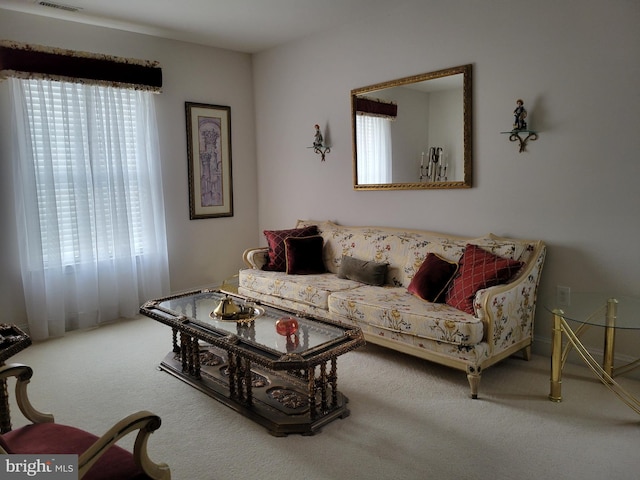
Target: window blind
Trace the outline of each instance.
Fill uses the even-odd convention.
[[[52,261],[66,265],[95,261],[102,261],[144,254],[145,245],[136,153],[138,149],[136,127],[138,123],[135,91],[97,86],[79,88],[75,84],[49,81],[44,89],[38,80],[23,80],[30,129],[43,255],[44,265]]]

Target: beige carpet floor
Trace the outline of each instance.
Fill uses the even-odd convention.
[[[480,387],[480,399],[471,401],[464,373],[371,345],[338,358],[339,388],[350,400],[350,417],[330,423],[317,435],[274,438],[263,428],[156,367],[171,348],[171,329],[143,316],[35,344],[11,359],[31,365],[36,372],[28,389],[35,407],[55,414],[57,422],[70,424],[101,434],[117,420],[137,410],[150,410],[162,417],[163,425],[149,440],[151,458],[168,463],[176,480],[365,479],[595,479],[635,480],[640,478],[640,417],[580,365],[566,365],[562,403],[549,402],[549,358],[535,356],[530,363],[515,357],[485,371]],[[640,381],[622,377],[620,383],[640,397]],[[14,406],[14,427],[25,423]],[[133,436],[122,445],[132,448]]]

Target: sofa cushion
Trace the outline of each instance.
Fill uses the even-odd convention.
[[[524,263],[519,261],[501,257],[487,251],[473,244],[467,244],[464,252],[460,261],[460,269],[446,294],[446,304],[459,309],[470,314],[474,314],[473,302],[477,291],[506,282],[517,273]]]
[[[323,237],[319,235],[304,237],[287,237],[284,242],[285,244],[286,270],[286,274],[306,274],[323,273],[326,271],[323,263]]]
[[[370,285],[374,285],[379,286],[384,285],[388,268],[388,264],[355,258],[350,256],[343,256],[340,267],[337,274],[338,278],[346,279],[345,278]]]
[[[444,259],[433,253],[429,253],[420,267],[412,279],[407,289],[411,293],[421,298],[430,302],[444,302],[446,290],[458,269],[458,264]]]
[[[325,240],[324,255],[324,262],[328,271],[338,273],[341,265],[343,256],[346,256],[388,264],[386,279],[386,283],[397,285],[402,282],[402,268],[406,260],[408,247],[410,243],[411,233],[407,234],[401,231],[374,227],[346,227],[328,224],[321,227],[321,234]]]
[[[289,237],[303,237],[315,235],[318,233],[316,225],[301,228],[282,230],[264,230],[264,234],[267,240],[269,251],[268,249],[269,263],[263,266],[263,270],[274,271],[279,271],[284,272],[286,269],[286,258],[284,240]]]
[[[474,345],[482,341],[484,333],[484,326],[481,320],[472,315],[445,304],[427,302],[408,292],[406,287],[381,287],[362,285],[358,288],[336,292],[329,297],[329,313],[344,317],[365,329],[366,325],[419,338],[430,339],[457,345]]]
[[[244,269],[239,271],[239,285],[243,290],[243,294],[251,297],[254,293],[262,295],[270,295],[274,297],[313,306],[324,310],[328,310],[328,299],[330,294],[336,291],[357,288],[363,284],[347,279],[340,279],[334,274],[329,273],[302,275],[290,275],[283,272],[266,271],[254,269]]]

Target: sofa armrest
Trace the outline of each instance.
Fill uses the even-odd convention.
[[[529,261],[517,278],[508,284],[500,285],[477,291],[474,303],[476,317],[483,321],[485,328],[485,339],[489,345],[490,356],[496,355],[521,341],[529,340],[528,345],[532,343],[534,326],[535,308],[539,283],[546,252],[546,248],[543,242],[539,241],[532,244],[532,249]]]
[[[262,267],[268,263],[268,247],[256,247],[247,249],[243,254],[243,260],[246,266],[253,269],[262,269]]]

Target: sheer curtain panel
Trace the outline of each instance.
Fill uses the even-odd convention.
[[[23,80],[11,78],[9,82],[15,117],[14,128],[14,180],[21,267],[30,334],[35,340],[62,335],[67,331],[92,326],[122,317],[134,317],[143,301],[167,294],[169,289],[166,237],[159,152],[153,94],[135,90],[43,80]]]
[[[357,184],[379,184],[390,183],[392,179],[392,165],[391,161],[392,155],[391,126],[390,119],[383,117],[358,114],[356,118],[357,142]]]

